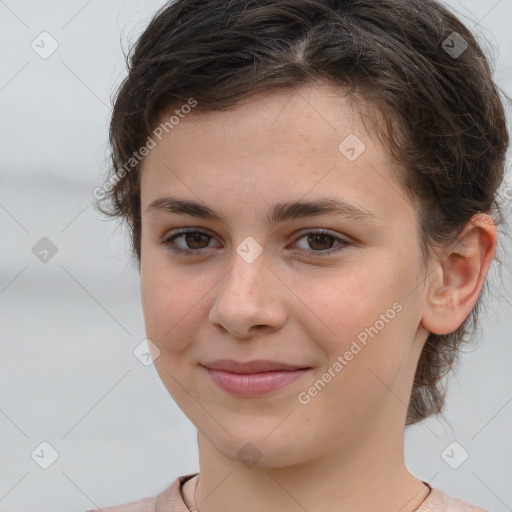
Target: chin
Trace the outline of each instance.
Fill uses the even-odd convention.
[[[225,435],[217,436],[205,435],[203,430],[198,429],[215,450],[227,458],[237,462],[249,469],[253,467],[262,468],[277,468],[298,465],[314,457],[315,447],[313,446],[309,457],[305,440],[298,439],[284,430],[280,432],[275,428],[283,418],[281,418],[269,428],[265,428],[265,433],[261,430],[256,431],[245,428],[242,434],[233,430],[233,425],[225,424],[225,428],[232,436],[222,429]]]

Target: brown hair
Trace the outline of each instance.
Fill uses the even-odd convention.
[[[418,211],[419,237],[426,262],[434,247],[450,247],[475,213],[491,213],[497,225],[504,223],[496,193],[504,177],[504,163],[509,140],[504,109],[487,60],[469,29],[436,0],[178,0],[168,3],[157,12],[126,58],[128,75],[117,89],[109,133],[112,166],[106,186],[96,189],[97,208],[106,215],[124,219],[130,231],[133,253],[140,267],[141,218],[140,213],[140,151],[146,144],[165,111],[196,101],[191,114],[231,109],[253,93],[297,87],[322,79],[375,105],[385,121],[377,132],[400,168],[400,179]],[[430,333],[419,360],[405,423],[411,425],[441,411],[446,391],[443,378],[453,365],[466,335],[475,331],[482,293],[470,315],[454,333],[440,335]]]

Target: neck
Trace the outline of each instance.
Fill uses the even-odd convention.
[[[315,458],[293,466],[281,467],[246,466],[220,454],[204,436],[198,432],[200,471],[195,492],[196,509],[200,512],[223,512],[242,509],[246,512],[259,512],[263,510],[306,510],[310,512],[325,512],[335,510],[348,510],[356,512],[373,512],[377,510],[392,510],[407,512],[415,511],[429,494],[429,489],[409,472],[404,462],[403,449],[403,430],[391,438],[388,431],[367,428],[359,430],[348,442],[341,443]]]
[[[409,473],[404,460],[404,433],[407,408],[417,363],[425,339],[418,338],[402,367],[408,370],[403,371],[389,390],[374,398],[372,403],[355,409],[350,416],[341,416],[344,420],[327,422],[332,428],[323,427],[322,437],[318,435],[318,423],[308,418],[309,425],[300,419],[300,415],[290,417],[289,421],[297,421],[295,428],[289,428],[301,440],[300,447],[289,438],[279,436],[280,431],[277,427],[270,436],[267,431],[258,439],[256,429],[247,428],[263,456],[256,464],[248,467],[237,458],[237,450],[244,445],[240,433],[232,429],[231,436],[215,446],[198,430],[198,441],[200,470],[195,491],[195,501],[198,512],[228,512],[238,510],[246,512],[259,512],[263,510],[292,510],[314,512],[330,512],[337,510],[356,512],[392,511],[413,512],[423,503],[431,491],[424,483]],[[338,414],[334,408],[324,414]]]

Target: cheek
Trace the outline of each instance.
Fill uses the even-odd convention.
[[[162,258],[154,257],[149,257],[141,261],[141,298],[147,337],[158,345],[160,349],[166,351],[179,352],[185,347],[188,336],[183,336],[197,325],[196,317],[205,288],[194,286],[186,272],[175,270],[162,262]]]
[[[299,279],[291,286],[302,300],[307,314],[304,318],[304,326],[314,326],[319,334],[318,327],[322,327],[322,332],[328,339],[332,339],[335,346],[355,337],[367,327],[371,326],[379,319],[379,315],[390,309],[400,293],[393,285],[392,279],[388,276],[390,269],[383,266],[373,272],[364,264],[357,265],[347,265],[347,270],[338,270],[335,275],[331,273],[326,273]]]
[[[375,368],[376,373],[389,375],[397,371],[410,346],[413,333],[409,332],[407,319],[411,312],[407,296],[409,282],[401,269],[397,268],[396,263],[380,258],[378,267],[372,266],[369,262],[350,266],[350,272],[338,271],[336,276],[326,274],[320,278],[297,280],[293,285],[299,297],[303,298],[305,305],[301,314],[294,316],[310,339],[315,340],[324,354],[326,370],[337,361],[338,356],[342,356],[347,362],[343,373],[362,370],[368,375],[368,367]]]

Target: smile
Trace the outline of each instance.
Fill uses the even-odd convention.
[[[311,368],[292,370],[284,370],[245,374],[239,373],[234,373],[222,370],[209,368],[205,368],[213,381],[218,387],[233,395],[243,397],[254,397],[264,395],[280,389],[303,377]]]

